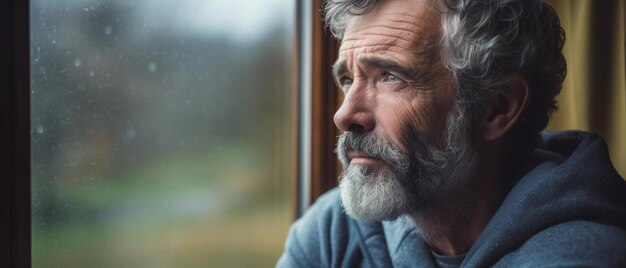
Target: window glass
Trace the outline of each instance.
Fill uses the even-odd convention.
[[[31,84],[32,186],[32,262],[35,267],[272,267],[281,252],[293,212],[292,194],[295,171],[296,140],[294,75],[295,5],[289,0],[222,1],[218,0],[117,0],[105,1],[83,0],[31,0]]]

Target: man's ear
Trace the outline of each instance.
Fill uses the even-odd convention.
[[[515,125],[525,108],[530,95],[530,89],[528,80],[523,75],[516,73],[507,75],[508,82],[505,88],[497,92],[490,97],[488,105],[483,118],[483,131],[482,135],[485,141],[493,141],[502,137]]]

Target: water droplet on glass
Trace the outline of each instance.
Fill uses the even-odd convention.
[[[112,32],[112,26],[108,25],[104,27],[104,30],[107,35],[110,35]]]
[[[74,64],[76,67],[80,67],[82,63],[81,59],[78,59],[78,58],[74,60]]]
[[[44,125],[39,124],[41,125],[37,125],[35,129],[36,131],[36,133],[41,134],[43,134],[44,130],[45,130],[43,126]]]
[[[150,72],[155,72],[157,69],[157,64],[155,62],[151,62],[148,64],[148,68]]]
[[[128,128],[126,132],[126,138],[130,140],[131,139],[133,139],[136,135],[136,130],[133,128]]]

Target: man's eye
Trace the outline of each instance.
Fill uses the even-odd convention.
[[[391,83],[403,81],[401,79],[394,75],[393,74],[385,73],[384,76],[384,81],[387,82],[391,82]]]
[[[343,78],[341,78],[340,81],[341,86],[345,88],[345,87],[349,87],[353,83],[353,79],[345,77]]]

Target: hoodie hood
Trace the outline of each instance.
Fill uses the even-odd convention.
[[[574,131],[554,133],[544,133],[540,144],[535,152],[547,156],[547,160],[539,164],[518,181],[468,253],[464,264],[472,267],[492,265],[509,252],[519,247],[537,233],[556,225],[568,222],[581,220],[616,226],[626,230],[626,185],[611,163],[605,142],[598,135]]]

